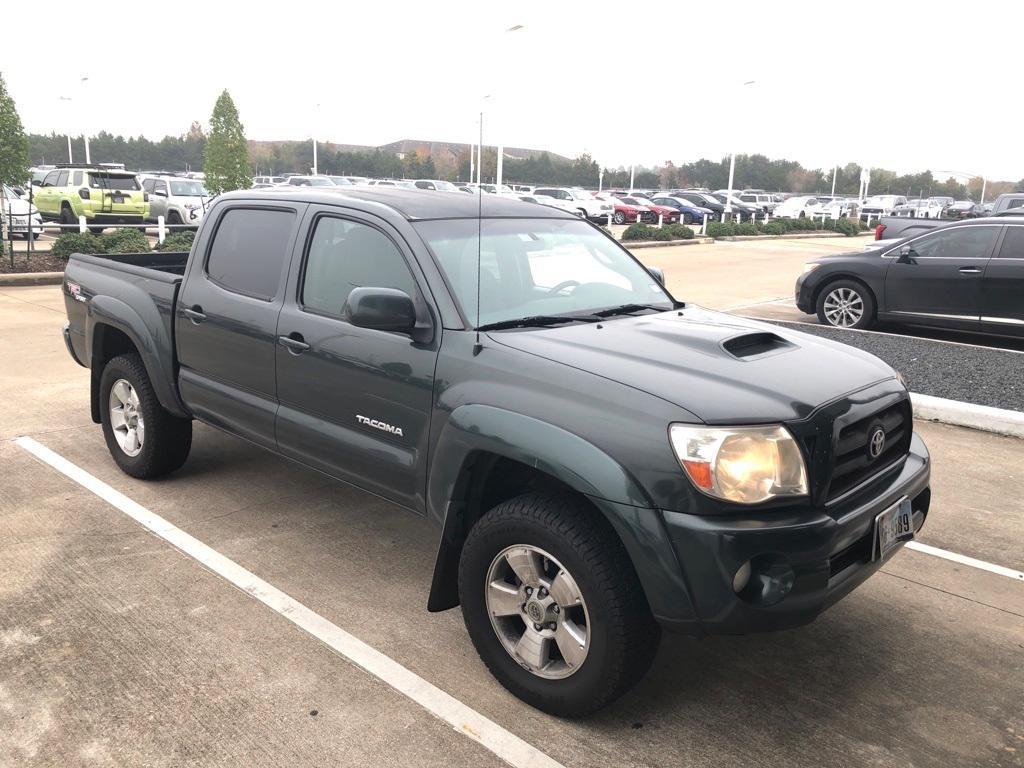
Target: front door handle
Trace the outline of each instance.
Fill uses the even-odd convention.
[[[310,345],[304,341],[303,336],[298,333],[293,333],[287,336],[278,336],[278,343],[287,348],[293,354],[299,354],[310,349]]]
[[[189,318],[193,324],[198,324],[202,322],[206,319],[206,315],[202,312],[202,307],[198,305],[194,305],[190,308],[185,308],[182,310],[182,314]]]
[[[977,267],[962,267],[958,270],[961,274],[970,275],[977,274],[981,274],[982,270]]]

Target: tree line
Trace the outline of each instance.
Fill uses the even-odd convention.
[[[238,113],[226,90],[216,103],[208,132],[196,121],[180,136],[168,136],[156,141],[143,137],[126,137],[103,131],[89,139],[92,162],[122,162],[130,169],[175,171],[206,170],[212,189],[230,189],[248,185],[248,176],[311,172],[313,161],[312,141],[248,142]],[[456,158],[447,153],[435,157],[423,149],[402,154],[378,149],[350,151],[325,143],[318,145],[318,171],[325,174],[399,178],[438,178],[453,181],[471,181],[469,147],[463,148]],[[799,193],[831,193],[834,172],[836,194],[856,195],[862,166],[851,162],[835,169],[807,168],[797,161],[771,158],[761,154],[736,155],[734,188],[752,188]],[[570,160],[542,152],[528,158],[505,158],[502,179],[508,183],[541,184],[595,188],[627,188],[630,184],[631,170],[625,167],[603,168],[587,153]],[[701,159],[678,165],[669,161],[657,166],[632,168],[633,186],[641,189],[689,187],[725,188],[728,183],[729,159]],[[980,197],[982,179],[972,179],[966,185],[954,178],[939,179],[929,171],[901,175],[887,169],[871,169],[870,193],[915,196],[945,195],[959,199]],[[33,164],[65,162],[68,154],[67,136],[52,134],[28,134],[28,157]],[[492,182],[496,175],[496,150],[492,147],[484,147],[481,178]],[[1015,188],[1024,190],[1024,179],[1015,185],[1011,182],[989,182],[986,199]],[[73,137],[71,149],[76,162],[85,160],[83,137]]]

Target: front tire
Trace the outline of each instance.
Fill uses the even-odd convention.
[[[826,285],[819,293],[816,305],[817,316],[822,324],[841,328],[863,329],[868,327],[874,322],[876,309],[874,298],[869,290],[861,283],[851,280],[836,280]]]
[[[626,222],[626,217],[624,213],[620,211],[614,213],[613,220],[615,224],[621,225]]]
[[[159,403],[140,355],[133,353],[114,358],[108,362],[103,371],[100,384],[100,410],[104,437],[113,459],[124,472],[134,477],[145,479],[159,477],[180,468],[188,457],[192,439],[192,420],[173,416]]]
[[[533,707],[558,716],[576,717],[594,712],[625,693],[647,672],[661,637],[632,564],[622,544],[606,521],[581,498],[571,495],[526,494],[497,505],[471,529],[460,559],[459,588],[464,620],[473,643],[489,670],[505,688]]]
[[[692,214],[688,213],[683,213],[682,218],[683,223],[688,225],[693,223],[693,218]]]

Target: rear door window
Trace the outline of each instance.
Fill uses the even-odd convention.
[[[1008,226],[998,256],[999,258],[1016,259],[1020,259],[1024,260],[1024,227],[1018,226]]]
[[[221,217],[207,258],[206,273],[211,280],[227,290],[269,301],[278,295],[285,264],[289,256],[289,247],[296,216],[292,211],[238,208],[229,210]]]

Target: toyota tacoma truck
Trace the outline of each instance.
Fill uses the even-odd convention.
[[[190,254],[73,255],[65,271],[66,345],[73,359],[91,370],[91,412],[117,465],[135,478],[153,478],[183,467],[197,420],[391,501],[437,523],[439,538],[427,608],[434,612],[461,606],[467,630],[486,666],[512,693],[546,712],[575,717],[598,709],[629,689],[649,668],[663,629],[697,635],[773,630],[806,624],[877,571],[922,525],[929,511],[930,456],[914,429],[908,392],[897,372],[877,358],[846,345],[686,304],[668,293],[658,271],[646,268],[601,229],[569,213],[502,197],[379,188],[278,188],[223,194],[203,220]]]

